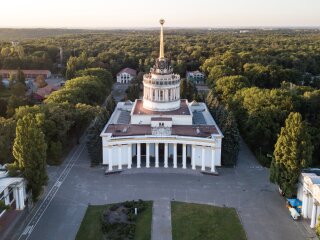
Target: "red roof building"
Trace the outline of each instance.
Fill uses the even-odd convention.
[[[24,74],[26,79],[34,79],[41,75],[45,78],[47,78],[51,77],[51,72],[48,70],[22,70],[22,71]],[[0,75],[1,75],[3,79],[5,79],[9,78],[11,74],[16,75],[18,71],[19,70],[15,70],[1,69],[0,71]]]
[[[121,70],[117,75],[117,81],[118,83],[122,83],[126,84],[131,82],[133,78],[135,78],[137,75],[137,71],[133,69],[129,68],[125,68]]]

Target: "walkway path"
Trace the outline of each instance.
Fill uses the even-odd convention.
[[[169,199],[158,199],[160,200],[156,200],[153,202],[153,206],[152,227],[152,240],[170,240],[172,239],[171,218],[171,203]]]

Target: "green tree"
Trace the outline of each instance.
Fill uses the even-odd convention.
[[[26,85],[25,80],[25,76],[22,70],[18,69],[16,77],[17,83],[20,83],[24,85],[24,86]]]
[[[5,119],[5,118],[0,117],[0,164],[11,163],[13,160],[12,149],[15,136],[16,121],[12,118]]]
[[[277,133],[278,135],[289,113],[296,109],[291,93],[287,91],[278,89],[262,89],[255,87],[244,88],[237,91],[233,98],[231,103],[227,105],[234,113],[238,122],[242,135],[248,144],[253,150],[262,164],[266,166],[270,166],[270,159],[266,157],[267,154],[271,154],[274,150],[274,146],[277,140]]]
[[[228,110],[221,104],[219,102],[214,96],[211,90],[208,95],[206,100],[210,111],[212,115],[217,123],[224,136],[222,143],[222,165],[228,166],[235,165],[237,161],[239,152],[240,136],[236,121],[232,112]]]
[[[68,61],[67,64],[66,74],[66,78],[67,80],[71,79],[75,77],[75,75],[77,68],[77,57],[73,57],[71,56]]]
[[[210,86],[214,86],[214,82],[218,79],[223,77],[233,75],[234,73],[234,72],[230,67],[223,65],[217,65],[213,67],[212,67],[209,72],[207,80],[208,85]]]
[[[244,77],[240,75],[236,76],[230,76],[219,78],[215,83],[215,89],[216,93],[220,96],[224,103],[228,103],[228,102],[238,90],[243,89],[241,88],[249,87],[249,83],[246,77]]]
[[[9,98],[8,102],[6,114],[7,114],[7,117],[12,117],[15,113],[16,108],[23,106],[28,104],[27,100],[24,98],[17,97],[14,95],[13,95]]]
[[[180,98],[183,99],[187,99],[188,95],[188,83],[186,79],[182,79],[180,85]]]
[[[16,82],[16,75],[15,75],[12,73],[10,73],[9,76],[9,86],[10,90],[12,87],[12,85],[13,87]]]
[[[0,117],[4,117],[6,116],[6,112],[8,103],[7,100],[3,99],[0,98]]]
[[[26,93],[26,85],[21,83],[22,82],[18,82],[14,84],[11,88],[11,92],[13,96],[21,98],[24,98]]]
[[[107,87],[107,93],[110,93],[108,92],[111,88],[113,83],[113,77],[111,73],[105,69],[99,68],[88,68],[86,69],[77,71],[76,73],[76,77],[89,76],[94,76],[98,78],[105,86],[106,89]]]
[[[88,151],[91,161],[91,165],[94,166],[99,164],[102,163],[102,142],[100,135],[110,116],[110,113],[105,109],[101,109],[101,110],[97,115],[95,119],[92,122],[88,130],[87,139],[86,143]]]
[[[304,122],[302,121],[302,117],[300,113],[295,113],[291,112],[285,122],[285,127],[281,128],[281,132],[277,141],[275,145],[274,155],[274,159],[272,161],[270,171],[270,180],[273,182],[278,184],[280,188],[284,193],[288,197],[292,197],[296,195],[297,187],[298,180],[300,175],[303,168],[308,167],[311,162],[313,147],[312,148],[311,140]]]
[[[16,130],[16,137],[14,141],[13,150],[13,154],[16,160],[15,163],[16,166],[23,171],[24,176],[27,181],[28,187],[32,192],[32,197],[35,202],[37,200],[42,190],[42,187],[47,184],[48,179],[46,169],[46,154],[47,146],[45,140],[45,136],[39,127],[39,123],[44,116],[41,114],[37,114],[35,118],[32,114],[26,114],[23,118],[18,120]]]
[[[110,112],[113,112],[116,105],[115,99],[113,97],[111,93],[107,98],[106,101],[106,110]]]

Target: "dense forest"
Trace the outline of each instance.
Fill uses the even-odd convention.
[[[245,33],[233,29],[219,30],[174,30],[170,29],[165,31],[165,54],[170,60],[175,71],[184,77],[186,70],[194,70],[199,69],[205,72],[207,76],[207,83],[211,90],[210,97],[207,101],[210,108],[217,108],[217,102],[222,106],[229,122],[236,122],[241,134],[259,159],[265,165],[269,167],[280,129],[291,112],[300,112],[308,127],[314,149],[312,166],[319,165],[320,127],[320,30],[305,30],[290,29],[270,30],[251,30]],[[17,46],[12,46],[11,42],[0,42],[0,69],[50,69],[53,73],[62,74],[69,80],[79,76],[79,70],[90,68],[99,68],[106,69],[114,76],[122,67],[130,67],[142,72],[147,72],[158,55],[159,31],[102,31],[95,33],[81,33],[22,40]],[[63,94],[55,94],[46,102],[73,102],[82,97],[78,94],[78,98],[63,99]],[[78,83],[88,81],[83,79],[69,84],[62,91],[71,91]],[[82,103],[86,103],[85,97],[91,96],[89,92],[84,94]],[[101,102],[103,96],[96,96],[96,102]],[[14,124],[2,119],[3,124]],[[217,122],[223,124],[224,118]],[[191,94],[184,95],[193,98]]]

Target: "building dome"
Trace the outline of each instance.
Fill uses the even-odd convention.
[[[162,18],[160,21],[161,26],[160,37],[160,49],[159,58],[157,58],[155,64],[153,68],[151,68],[150,73],[144,75],[143,80],[144,90],[143,103],[143,107],[149,110],[156,111],[170,111],[175,110],[180,108],[180,75],[172,73],[174,72],[170,65],[168,59],[165,58],[164,53],[163,28],[164,21]]]

